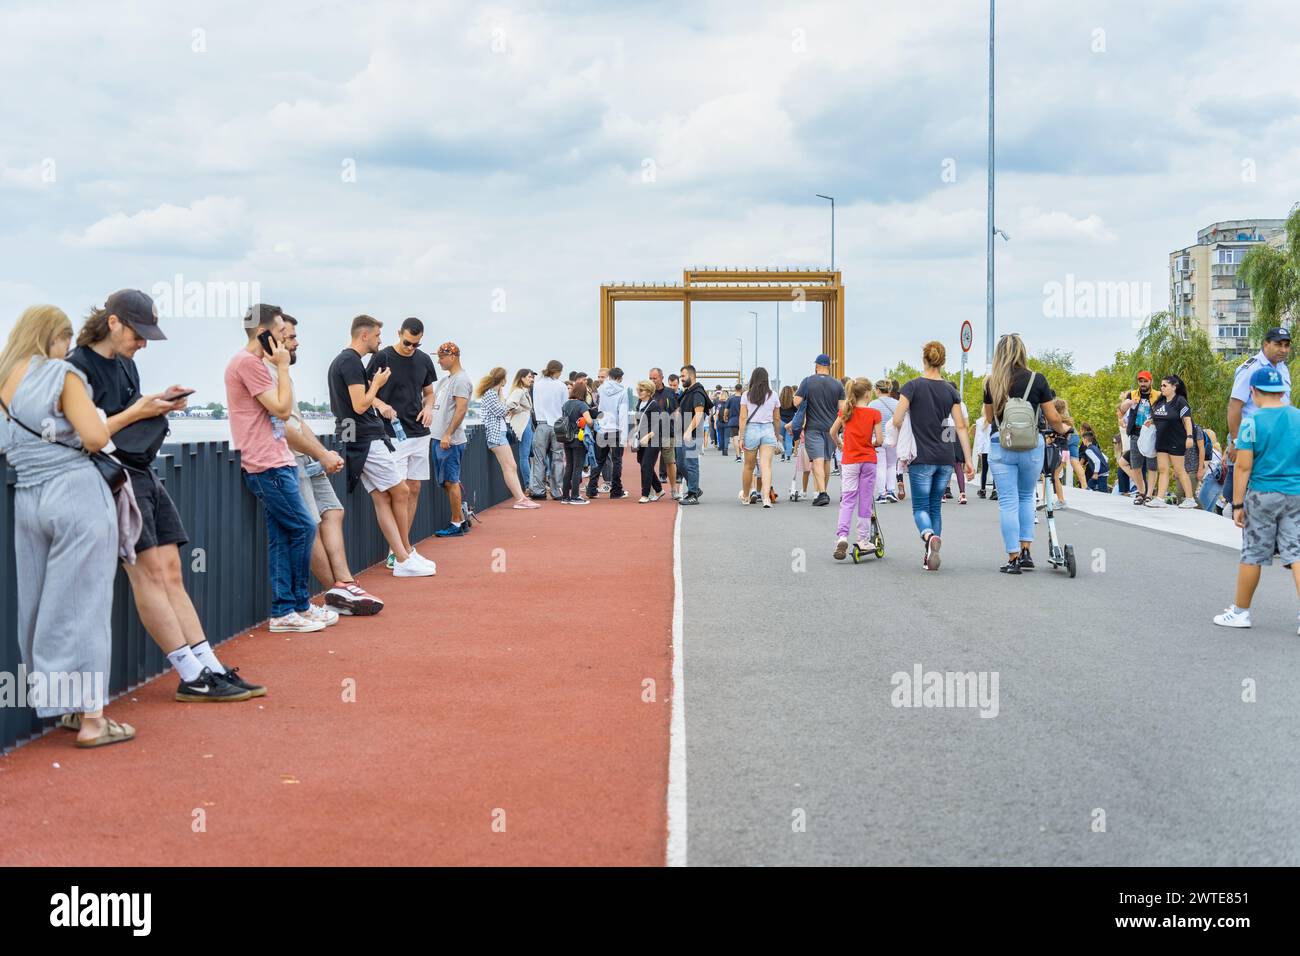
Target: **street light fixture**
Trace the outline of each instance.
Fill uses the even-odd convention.
[[[830,201],[831,205],[831,271],[835,271],[835,198],[824,194],[815,194],[816,198],[821,198]]]

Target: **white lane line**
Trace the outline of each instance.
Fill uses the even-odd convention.
[[[668,866],[687,866],[687,801],[686,778],[685,699],[683,653],[683,613],[681,555],[681,510],[679,506],[675,519],[673,541],[674,596],[672,630],[673,666],[673,691],[671,699],[669,772],[667,794],[667,809],[668,831],[666,862]]]

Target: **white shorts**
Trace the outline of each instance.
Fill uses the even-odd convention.
[[[424,481],[430,479],[430,452],[432,436],[427,435],[422,437],[411,437],[395,443],[394,456],[403,479]]]
[[[361,483],[366,492],[387,491],[403,481],[402,471],[395,454],[389,450],[382,440],[376,439],[371,442],[361,477]]]

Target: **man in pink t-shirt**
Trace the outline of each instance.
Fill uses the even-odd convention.
[[[316,533],[315,521],[301,499],[297,467],[284,435],[284,422],[293,410],[292,385],[288,371],[290,353],[282,344],[284,324],[282,309],[271,305],[254,305],[244,319],[248,344],[233,357],[224,372],[233,444],[240,452],[245,483],[264,506],[268,531],[268,550],[272,602],[270,628],[272,632],[315,632],[338,620],[334,612],[310,605],[310,561]],[[262,358],[269,357],[278,369],[278,382],[274,382]]]

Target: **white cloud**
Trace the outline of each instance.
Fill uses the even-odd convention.
[[[70,241],[80,248],[192,254],[196,255],[225,254],[235,250],[248,239],[250,224],[244,199],[237,197],[210,196],[182,206],[167,203],[134,214],[116,213],[95,222]]]
[[[1115,233],[1108,229],[1100,216],[1094,213],[1079,218],[1061,210],[1045,211],[1035,206],[1020,207],[1014,237],[1043,242],[1111,241],[1116,238]]]

